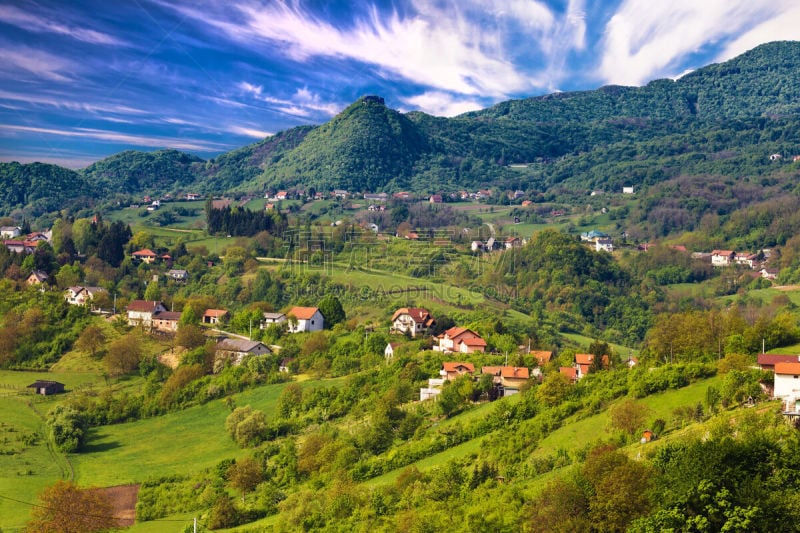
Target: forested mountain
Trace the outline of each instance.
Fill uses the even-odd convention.
[[[12,163],[0,163],[0,213],[10,213],[17,209],[27,208],[27,213],[34,216],[47,212],[59,210],[73,202],[86,200],[86,197],[92,195],[93,191],[82,175],[74,171],[55,165],[39,163],[26,164]]]
[[[204,162],[198,157],[175,150],[159,150],[154,152],[126,151],[101,160],[82,170],[86,180],[98,189],[98,193],[164,191],[168,191],[189,186],[197,179],[197,171],[191,165]]]
[[[258,192],[298,185],[324,190],[341,188],[353,191],[408,190],[425,193],[489,186],[508,189],[581,195],[592,189],[618,190],[623,184],[647,188],[665,203],[651,205],[649,211],[680,213],[665,220],[643,220],[662,234],[681,218],[695,224],[704,207],[719,207],[723,214],[787,191],[798,170],[789,157],[800,152],[800,42],[779,42],[762,45],[728,62],[702,68],[677,80],[656,80],[643,87],[608,86],[592,91],[561,93],[500,103],[490,108],[448,119],[417,112],[402,114],[386,107],[379,96],[362,97],[325,125],[297,127],[205,162],[193,156],[170,149],[148,153],[129,151],[104,159],[81,171],[95,196],[116,192],[147,194],[188,189],[212,194],[237,189]],[[752,194],[724,194],[737,200],[720,207],[704,201],[688,205],[689,199],[674,184],[695,178],[702,182],[722,183],[725,191],[741,186],[756,189]],[[15,184],[2,199],[0,211],[6,212],[29,201]],[[768,158],[773,152],[785,156],[777,163]],[[508,164],[530,164],[523,170],[509,168]]]

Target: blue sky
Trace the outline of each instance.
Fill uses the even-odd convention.
[[[675,77],[711,62],[725,61],[761,43],[777,40],[800,40],[800,3],[796,0],[402,0],[391,1],[149,0],[0,1],[0,161],[51,162],[77,168],[125,149],[177,148],[206,158],[253,142],[298,124],[322,124],[363,94],[383,95],[388,106],[403,111],[420,110],[439,116],[452,116],[505,100],[562,91],[593,89],[606,84],[641,85],[658,78]]]

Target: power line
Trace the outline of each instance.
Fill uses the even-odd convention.
[[[32,507],[40,508],[56,512],[85,517],[90,518],[96,518],[116,520],[120,520],[120,517],[115,516],[99,515],[84,513],[68,510],[54,508],[31,502],[23,501],[0,494],[0,498],[17,503],[23,504]],[[160,519],[147,520],[149,522],[180,522],[185,523],[191,521],[191,519]]]

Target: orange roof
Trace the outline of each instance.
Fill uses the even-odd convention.
[[[447,372],[458,372],[463,369],[465,369],[470,373],[474,372],[474,366],[472,363],[462,362],[444,362],[442,365],[443,370]]]
[[[500,366],[483,366],[481,370],[482,374],[484,374],[499,375],[501,371],[502,367]]]
[[[577,379],[577,370],[573,367],[560,367],[559,370],[560,373],[565,375],[571,379],[573,381]]]
[[[552,351],[531,351],[530,353],[536,358],[540,365],[546,364],[551,360],[552,356]]]
[[[780,362],[775,364],[775,369],[774,371],[777,376],[779,374],[784,375],[800,375],[800,363]]]
[[[480,337],[472,337],[464,339],[460,342],[468,346],[487,346],[487,342]]]
[[[575,354],[575,359],[577,364],[584,365],[590,365],[594,359],[594,355],[592,354]]]
[[[293,307],[287,314],[291,314],[299,320],[307,320],[311,319],[314,314],[318,311],[318,307]]]
[[[713,250],[711,255],[716,255],[729,256],[735,253],[734,251],[730,250]]]
[[[406,307],[396,310],[391,319],[393,323],[399,316],[406,314],[410,316],[415,323],[417,323],[429,325],[433,320],[433,318],[428,310],[423,308],[404,308]]]
[[[154,312],[156,308],[164,305],[159,301],[134,300],[129,303],[127,307],[127,311],[142,312]]]
[[[207,309],[204,314],[203,316],[206,317],[216,317],[218,318],[223,316],[227,314],[228,312],[227,310],[211,309]]]
[[[501,369],[501,376],[505,378],[518,378],[529,379],[529,369],[525,367],[518,367],[502,366]]]
[[[144,249],[133,253],[132,255],[137,256],[141,256],[154,257],[158,254],[156,254],[152,251],[148,249]]]

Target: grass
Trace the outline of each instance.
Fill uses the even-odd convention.
[[[561,333],[561,335],[579,345],[581,349],[588,349],[589,345],[594,342],[594,338],[587,337],[579,334],[569,333]],[[628,355],[638,357],[639,353],[639,349],[629,347],[612,343],[608,343],[611,348],[623,358],[624,361]]]
[[[610,436],[609,429],[609,418],[607,410],[592,416],[570,422],[570,419],[540,442],[534,455],[546,455],[555,450],[562,449],[570,451],[581,449],[604,437]],[[691,405],[704,401],[707,388],[712,385],[719,385],[720,378],[716,377],[696,382],[680,389],[664,391],[644,398],[638,401],[651,410],[649,420],[660,418],[669,421],[675,408],[680,406]]]
[[[0,451],[0,496],[6,497],[25,502],[35,502],[39,493],[49,484],[68,475],[68,468],[63,459],[50,451],[44,438],[44,425],[42,419],[26,402],[31,396],[15,396],[11,397],[0,397]],[[23,527],[29,518],[30,507],[4,498],[0,498],[0,528],[4,531],[13,531]],[[38,442],[33,445],[25,445],[21,437],[30,434],[39,434]]]

